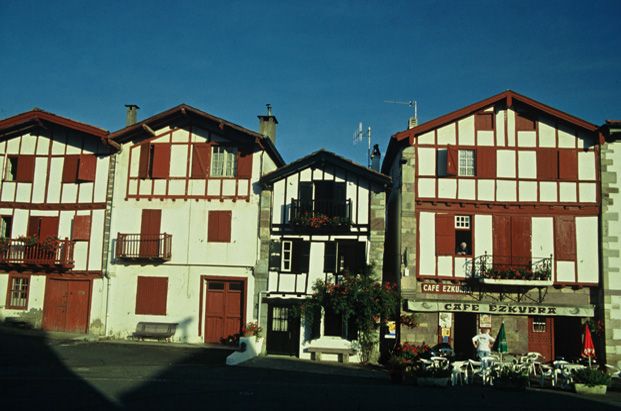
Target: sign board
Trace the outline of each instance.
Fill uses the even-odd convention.
[[[459,284],[451,284],[429,283],[422,283],[421,288],[422,292],[427,293],[450,294],[460,294],[469,293],[470,291],[467,285]]]
[[[492,328],[492,319],[491,314],[479,314],[479,328]]]
[[[396,322],[394,321],[388,321],[387,323],[387,327],[388,329],[386,334],[384,334],[384,338],[396,339]]]
[[[582,306],[535,305],[507,303],[457,302],[429,301],[417,301],[407,300],[407,310],[415,312],[458,312],[487,313],[497,315],[527,315],[550,316],[594,317],[594,306],[590,305]]]

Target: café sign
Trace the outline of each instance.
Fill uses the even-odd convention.
[[[594,308],[592,305],[582,306],[564,306],[542,305],[513,304],[505,303],[458,302],[428,301],[415,301],[407,300],[407,308],[409,311],[426,312],[459,312],[486,313],[500,315],[526,315],[555,316],[594,317]]]
[[[470,291],[468,287],[464,285],[460,284],[454,284],[432,283],[422,283],[421,288],[422,292],[428,293],[449,294],[464,294]]]

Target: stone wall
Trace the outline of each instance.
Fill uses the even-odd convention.
[[[267,292],[268,282],[268,276],[270,241],[271,221],[272,190],[267,189],[263,189],[260,197],[259,220],[259,250],[257,262],[254,273],[255,279],[255,300],[256,304],[255,313],[259,323],[263,329],[265,335],[268,323],[268,304],[262,300],[261,293]],[[262,349],[265,350],[265,343]]]
[[[401,257],[402,271],[401,286],[402,298],[406,299],[411,298],[416,290],[416,260],[417,240],[416,242],[417,225],[415,205],[415,194],[416,190],[415,171],[416,167],[415,148],[411,146],[407,146],[402,153],[401,200],[400,218],[401,244]]]
[[[369,261],[372,267],[372,275],[377,279],[381,279],[384,253],[386,218],[386,193],[382,188],[381,191],[372,191],[370,203],[370,229],[369,240],[370,244]]]
[[[619,179],[621,175],[621,142],[610,141],[601,146],[601,204],[602,208],[601,229],[602,280],[603,288],[603,315],[606,331],[605,338],[606,360],[609,364],[621,366],[621,261],[620,255],[621,245],[621,224],[620,220],[621,208],[621,199]]]

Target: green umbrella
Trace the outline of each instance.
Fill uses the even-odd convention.
[[[507,353],[508,351],[508,347],[505,329],[504,322],[501,325],[500,329],[496,338],[497,351],[500,353]]]

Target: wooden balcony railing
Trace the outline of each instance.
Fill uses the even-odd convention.
[[[117,259],[136,260],[156,260],[167,261],[171,259],[172,235],[165,233],[152,235],[138,234],[128,234],[118,233],[117,237],[115,254]]]
[[[316,200],[308,202],[292,199],[291,202],[290,219],[289,223],[298,226],[312,228],[340,228],[347,227],[351,224],[352,208],[352,204],[350,198],[344,201],[324,200]]]
[[[506,256],[486,254],[476,257],[472,261],[472,278],[477,278],[481,283],[494,284],[519,285],[552,285],[552,279],[551,273],[552,263],[552,256],[548,257],[526,257]]]
[[[73,241],[66,238],[63,240],[51,237],[44,240],[38,241],[32,238],[4,239],[0,239],[0,265],[17,267],[22,266],[30,266],[46,268],[69,269],[74,267],[73,250]]]

